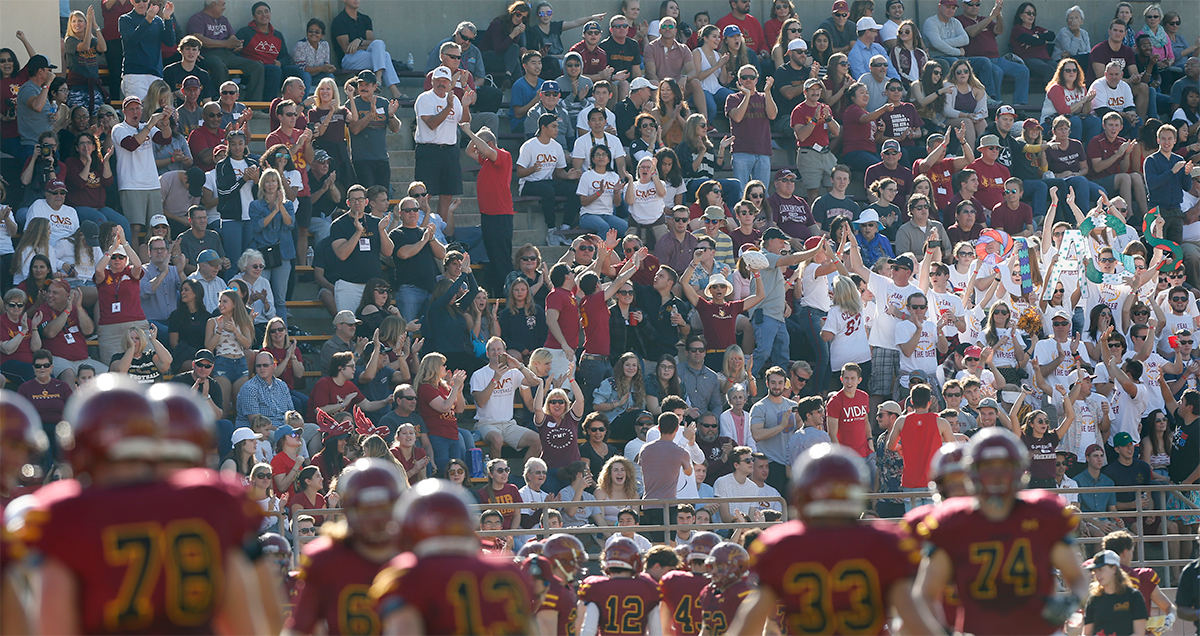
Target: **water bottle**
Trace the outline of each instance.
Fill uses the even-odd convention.
[[[410,52],[407,57],[406,62],[410,70],[415,70],[415,65],[413,54]]]
[[[306,265],[312,266],[315,252],[313,246],[309,246],[307,250],[306,261]]]

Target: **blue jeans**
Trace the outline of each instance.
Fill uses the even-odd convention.
[[[915,505],[918,506],[930,504],[934,501],[929,497],[921,497],[916,500]],[[928,488],[913,488],[901,487],[901,492],[928,492]],[[912,499],[904,499],[905,513],[909,512],[914,506]]]
[[[724,111],[724,107],[726,100],[729,95],[735,94],[735,91],[722,86],[718,88],[715,93],[709,93],[707,90],[703,91],[707,108],[707,119],[710,123],[717,116],[725,117]]]
[[[827,313],[811,307],[801,306],[792,315],[790,322],[798,327],[800,333],[808,342],[815,356],[810,362],[814,370],[813,375],[818,395],[824,395],[831,375],[839,370],[830,370],[830,357],[829,344],[820,335]]]
[[[121,226],[124,230],[126,236],[132,236],[131,229],[128,219],[123,215],[117,212],[110,207],[94,208],[82,206],[75,207],[81,221],[86,220],[91,220],[98,226],[107,221],[115,223]]]
[[[304,82],[306,97],[313,94],[316,85],[324,78],[332,78],[335,76],[330,73],[318,73],[314,75],[306,71],[299,67],[299,71],[296,75]]]
[[[1031,180],[1023,180],[1024,193],[1021,199],[1029,202],[1033,210],[1033,219],[1044,218],[1048,204],[1048,191],[1047,182],[1042,180]],[[1059,197],[1060,201],[1065,201],[1066,194],[1065,188],[1059,187]],[[1060,186],[1065,185],[1065,181],[1055,180],[1059,182],[1055,184]]]
[[[386,49],[384,41],[376,39],[365,50],[361,49],[352,54],[344,55],[341,62],[341,68],[348,70],[370,70],[376,72],[383,69],[383,77],[378,78],[380,88],[399,84],[399,78],[396,72],[390,55]]]
[[[235,267],[238,259],[249,245],[253,232],[249,222],[238,220],[221,219],[219,231],[226,254]]]
[[[305,393],[293,389],[290,392],[292,399],[294,409],[301,414],[307,414],[307,406],[309,398]]]
[[[975,75],[984,86],[988,95],[995,99],[999,99],[1002,76],[992,65],[990,58],[982,57],[967,57],[966,59],[971,65]],[[955,58],[949,58],[946,68],[948,77],[948,71]]]
[[[603,236],[607,233],[609,229],[615,229],[620,236],[624,236],[628,228],[628,223],[624,220],[614,214],[585,214],[580,215],[579,225],[581,229],[584,229],[599,236]]]
[[[753,322],[756,339],[753,374],[759,375],[763,369],[776,365],[786,368],[789,362],[790,337],[783,321],[760,314],[761,310],[756,310]]]
[[[212,374],[228,379],[231,383],[244,376],[248,373],[247,363],[245,358],[230,358],[222,356],[215,356],[214,369]]]
[[[419,320],[424,316],[430,292],[414,285],[402,285],[396,291],[396,305],[402,316],[407,321]]]
[[[881,162],[881,158],[878,154],[862,150],[855,150],[843,155],[842,162],[856,172],[863,172],[872,165]]]
[[[988,93],[999,100],[1001,85],[1005,76],[1014,78],[1014,87],[1013,100],[1014,104],[1027,104],[1029,97],[1029,84],[1030,72],[1028,67],[1021,63],[1011,61],[1003,57],[990,59],[993,70],[992,78],[996,91],[993,96],[989,86]]]
[[[741,184],[743,191],[747,183],[752,179],[756,179],[765,184],[770,184],[771,156],[747,153],[732,153],[732,166],[734,177]]]
[[[271,286],[273,295],[272,301],[276,311],[276,316],[287,322],[288,314],[286,306],[286,298],[292,266],[292,261],[284,259],[279,267],[264,270],[262,275],[267,278]]]
[[[1086,177],[1077,175],[1066,179],[1050,178],[1041,180],[1047,188],[1047,198],[1049,188],[1057,187],[1060,206],[1064,204],[1067,193],[1067,188],[1073,189],[1081,204],[1085,201],[1092,202],[1099,196],[1100,186],[1089,181]],[[1047,212],[1048,208],[1044,206],[1040,215],[1035,205],[1034,216],[1039,218]]]
[[[216,433],[216,449],[221,457],[228,456],[232,449],[232,434],[235,428],[231,421],[225,419],[221,419],[216,422],[217,435]]]
[[[450,439],[436,435],[429,435],[429,437],[434,454],[433,460],[437,467],[439,475],[443,475],[450,459],[454,459],[465,460],[465,450],[461,438]]]

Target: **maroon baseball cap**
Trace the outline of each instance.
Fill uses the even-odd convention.
[[[67,188],[66,184],[61,180],[57,179],[53,179],[47,183],[45,187],[45,191],[48,192],[56,190],[66,190]]]
[[[832,6],[832,12],[849,12],[849,3],[845,0],[836,0]]]
[[[1085,453],[1085,457],[1089,456],[1096,451],[1100,451],[1104,452],[1104,448],[1099,444],[1093,443],[1087,447]]]

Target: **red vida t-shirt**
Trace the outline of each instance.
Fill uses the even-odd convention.
[[[570,349],[574,350],[578,348],[580,323],[578,305],[574,293],[570,290],[562,288],[555,288],[546,296],[545,307],[547,314],[551,309],[559,311],[558,323],[564,338]],[[545,348],[561,350],[562,346],[552,333],[547,336]]]
[[[827,416],[839,420],[837,435],[838,442],[865,458],[872,452],[869,443],[869,438],[865,426],[866,419],[869,408],[869,399],[865,391],[856,390],[854,397],[847,397],[844,391],[838,391],[829,401],[826,407]]]

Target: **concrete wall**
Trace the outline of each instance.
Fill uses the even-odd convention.
[[[494,0],[362,0],[360,11],[372,17],[377,35],[385,40],[394,59],[404,60],[411,51],[420,66],[435,45],[450,34],[457,23],[465,19],[473,21],[482,32],[492,19],[504,11],[505,3]],[[272,0],[273,23],[293,44],[302,37],[307,20],[314,16],[329,23],[342,7],[341,0]],[[1115,2],[1094,0],[1038,0],[1039,24],[1055,32],[1065,24],[1065,11],[1077,3],[1085,9],[1085,26],[1095,43],[1103,39]],[[0,23],[5,24],[3,42],[14,41],[11,30],[27,21],[19,16],[42,15],[26,9],[57,6],[54,0],[0,0]],[[571,19],[601,11],[616,12],[620,0],[558,0],[554,2],[555,20]],[[830,13],[831,0],[794,0],[807,38]],[[1183,32],[1190,42],[1200,31],[1200,4],[1193,0],[1177,0],[1163,3],[1166,10],[1175,9],[1183,14]],[[695,12],[706,9],[716,19],[728,13],[728,3],[722,0],[679,0],[685,20],[690,21]],[[250,22],[250,9],[255,0],[227,0],[226,14],[236,29]],[[908,0],[906,14],[920,23],[936,11],[936,0]],[[202,0],[177,0],[176,12],[182,24],[203,6]],[[773,3],[766,0],[752,0],[751,13],[765,23]],[[642,20],[657,18],[659,0],[642,0]],[[1007,23],[1011,24],[1020,1],[1008,0],[1003,10]],[[1135,1],[1136,25],[1141,26],[1140,13],[1151,2]],[[70,0],[72,9],[84,10],[92,1]],[[564,34],[564,42],[578,41],[582,34],[577,30]],[[876,19],[882,21],[882,0],[877,0]],[[989,12],[992,0],[986,0],[980,11]],[[1001,52],[1007,52],[1007,37],[1002,37]],[[24,60],[23,50],[14,48]]]
[[[61,56],[61,40],[59,36],[59,6],[57,0],[0,0],[0,47],[12,49],[23,66],[29,59],[23,44],[14,36],[17,30],[22,30],[26,38],[37,52],[46,56],[52,64],[62,67]]]

